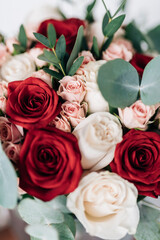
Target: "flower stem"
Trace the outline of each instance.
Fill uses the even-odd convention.
[[[66,76],[66,75],[61,63],[59,63],[60,68],[64,76]],[[56,58],[58,59],[56,52],[54,48],[52,48],[52,50]]]

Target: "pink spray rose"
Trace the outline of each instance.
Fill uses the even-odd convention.
[[[6,97],[2,96],[4,97],[0,97],[0,110],[4,113],[6,113],[6,107],[7,101]]]
[[[84,98],[86,93],[86,89],[85,82],[83,80],[83,76],[76,75],[72,77],[68,76],[64,77],[63,79],[59,81],[60,83],[60,85],[57,94],[63,98],[63,99],[71,102],[75,102],[73,101],[80,103],[82,102]]]
[[[17,143],[21,141],[23,137],[22,135],[16,126],[17,125],[12,124],[6,117],[0,117],[0,137],[1,141],[6,141],[10,142]]]
[[[2,66],[5,61],[6,61],[9,56],[9,53],[7,51],[7,47],[2,43],[0,43],[0,68]]]
[[[62,106],[61,105],[62,110],[61,114],[63,115],[64,114],[69,121],[73,127],[75,127],[83,120],[84,120],[87,113],[88,107],[87,103],[83,102],[81,106],[79,103],[66,101]]]
[[[2,145],[5,152],[9,159],[12,161],[16,164],[18,164],[21,147],[21,144],[14,144],[11,142],[4,142],[3,145]]]
[[[127,40],[122,38],[118,38],[117,40],[113,41],[110,45],[103,53],[103,54],[102,58],[107,61],[114,60],[119,58],[129,62],[132,59],[134,51],[132,46],[131,42]]]
[[[49,125],[53,126],[63,131],[67,132],[71,132],[71,126],[68,120],[64,115],[60,115],[60,116],[55,118]]]
[[[96,61],[94,57],[93,58],[93,54],[89,51],[83,51],[79,53],[79,57],[83,56],[84,58],[83,62],[81,66],[82,68],[82,66],[87,64],[92,61]]]
[[[130,129],[135,128],[146,129],[149,119],[154,115],[157,107],[155,106],[147,106],[143,104],[141,100],[139,100],[134,103],[134,104],[129,107],[127,107],[123,109],[118,109],[121,122],[128,128]]]
[[[46,83],[52,88],[52,85],[51,76],[43,71],[43,69],[40,70],[36,72],[33,72],[31,77],[38,78],[45,82]]]

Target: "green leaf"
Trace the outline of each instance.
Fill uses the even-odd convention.
[[[104,30],[104,34],[106,37],[110,37],[114,35],[115,32],[119,29],[123,22],[125,18],[125,15],[122,15],[110,21],[108,25],[106,26]]]
[[[137,232],[134,237],[135,237],[136,240],[159,240],[160,238],[160,226],[158,220],[160,216],[160,212],[152,208],[144,206],[140,206],[140,222],[138,226]]]
[[[96,3],[96,0],[93,0],[93,2],[90,2],[92,3],[87,6],[87,10],[86,13],[87,11],[85,19],[90,23],[94,22],[94,17],[92,11]]]
[[[113,16],[113,18],[125,7],[127,0],[122,0],[122,3],[121,4]]]
[[[59,240],[57,230],[52,226],[35,225],[33,226],[28,226],[26,227],[26,231],[30,236],[35,237],[32,239],[36,239],[51,240]]]
[[[62,74],[52,70],[48,68],[43,68],[43,71],[47,73],[58,80],[60,80],[64,77],[63,76]]]
[[[159,91],[160,81],[160,70],[159,72],[160,66],[160,56],[159,56],[155,58],[150,62],[148,63],[144,71],[143,75],[140,89],[141,97],[142,100],[145,105],[153,105],[160,102],[160,95]]]
[[[139,77],[137,72],[135,68],[129,63],[121,59],[115,59],[117,60],[110,61],[103,65],[102,66],[99,70],[98,77],[98,82],[99,88],[104,98],[108,101],[110,106],[117,108],[120,107],[120,108],[124,108],[132,104],[137,100],[139,91]]]
[[[39,33],[33,33],[36,39],[45,46],[51,49],[50,43],[48,39],[48,38],[43,35]]]
[[[79,28],[75,44],[74,43],[74,47],[67,63],[67,68],[66,66],[67,73],[68,73],[74,61],[78,56],[79,51],[80,52],[83,39],[84,32],[83,30],[83,26],[79,26],[81,27]]]
[[[14,50],[13,55],[15,55],[20,54],[25,52],[25,48],[22,46],[17,44],[13,44]]]
[[[20,26],[19,36],[18,34],[18,39],[22,47],[24,47],[26,50],[27,46],[27,36],[23,25]]]
[[[153,45],[154,45],[154,50],[157,50],[160,54],[160,46],[159,42],[160,36],[160,25],[158,25],[158,26],[148,32],[148,35],[150,39],[151,40]]]
[[[47,58],[49,62],[55,64],[53,63],[59,64],[60,62],[58,58],[54,55],[54,53],[45,49],[44,50],[44,56]]]
[[[18,207],[18,211],[23,220],[27,223],[32,225],[35,224],[43,224],[60,223],[64,221],[64,219],[63,214],[59,211],[52,209],[45,203],[41,201],[42,202],[38,202],[35,200],[29,198],[21,201]]]
[[[18,194],[17,187],[17,180],[16,173],[10,161],[4,152],[2,148],[2,145],[0,144],[0,183],[0,205],[6,208],[12,209],[16,207]]]
[[[51,23],[50,25],[49,23],[47,31],[48,35],[48,39],[50,44],[50,48],[54,48],[54,47],[56,43],[56,32],[54,27]]]
[[[98,44],[97,38],[94,36],[93,39],[93,43],[91,51],[93,54],[94,55],[98,58],[99,58],[100,54]]]
[[[108,24],[110,19],[109,16],[109,12],[108,10],[104,16],[102,24],[102,31],[105,36],[105,29]]]
[[[66,41],[64,35],[60,35],[62,36],[58,39],[58,41],[56,45],[56,52],[58,59],[62,61],[64,59],[66,52]]]
[[[96,3],[96,0],[95,0],[90,4],[89,4],[87,8],[87,12],[90,13],[93,9]]]
[[[75,240],[74,236],[72,232],[67,225],[68,224],[62,223],[64,224],[55,224],[53,225],[56,229],[58,233],[59,237],[60,240]]]
[[[73,76],[77,71],[83,62],[84,58],[82,55],[81,57],[77,58],[74,62],[70,69],[68,74],[69,76]]]
[[[102,47],[102,50],[100,51],[105,51],[109,46],[111,43],[113,39],[113,36],[112,36],[106,40]]]
[[[52,209],[56,209],[59,210],[64,213],[70,213],[70,212],[66,206],[66,202],[67,200],[66,196],[62,195],[59,196],[48,202],[47,201],[47,205],[49,205]]]
[[[64,214],[65,223],[69,228],[71,231],[74,237],[76,234],[76,227],[74,219],[71,215],[67,214]]]
[[[140,53],[143,52],[142,49],[141,44],[142,46],[142,42],[146,41],[145,35],[138,29],[134,22],[130,23],[129,25],[127,25],[125,29],[126,33],[126,38],[132,42],[133,46],[135,49],[136,50]]]

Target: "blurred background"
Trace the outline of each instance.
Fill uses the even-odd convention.
[[[55,11],[55,7],[58,7],[68,17],[74,17],[83,18],[85,14],[85,10],[90,0],[27,0],[0,0],[0,33],[4,34],[7,37],[11,37],[17,34],[19,27],[22,23],[28,24],[42,20],[49,18],[54,18]],[[138,25],[142,30],[147,30],[151,28],[160,23],[160,16],[159,12],[160,8],[160,0],[128,0],[126,6],[127,17],[126,18],[126,23],[134,19]],[[0,240],[28,240],[29,238],[25,235],[24,230],[25,224],[20,220],[16,211],[9,212],[6,210],[0,208]],[[105,11],[104,7],[101,0],[97,0],[97,4],[94,13],[97,21],[101,21]],[[106,4],[111,12],[115,12],[115,11],[120,4],[121,0],[105,0]],[[94,240],[97,238],[91,238],[87,235],[77,235],[77,240]],[[155,200],[155,204],[159,205],[159,201]],[[133,239],[134,238],[126,237],[125,240]],[[81,226],[78,230],[82,231]]]

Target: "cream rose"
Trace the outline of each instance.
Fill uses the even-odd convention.
[[[140,100],[139,100],[134,103],[134,104],[129,107],[127,107],[123,109],[118,109],[121,122],[128,128],[130,129],[135,128],[146,129],[149,119],[154,115],[157,107],[155,106],[148,106],[144,105],[142,101]]]
[[[44,72],[43,69],[40,70],[32,73],[32,77],[38,78],[45,82],[46,83],[52,88],[52,84],[51,75],[49,75],[49,74]]]
[[[99,237],[103,239],[112,239],[116,240],[123,238],[127,233],[131,234],[135,234],[139,220],[139,210],[137,204],[138,191],[135,186],[122,178],[116,174],[107,171],[98,173],[94,172],[90,173],[81,179],[78,186],[74,192],[70,193],[67,199],[67,206],[70,211],[75,214],[78,219],[83,225],[88,233],[93,236]]]
[[[73,132],[73,133],[77,138],[82,157],[82,165],[83,169],[88,169],[92,171],[96,171],[101,169],[107,166],[113,160],[115,149],[117,143],[121,142],[122,138],[122,129],[121,125],[119,121],[116,117],[109,113],[105,112],[99,112],[90,115],[77,126]]]
[[[107,62],[103,60],[99,60],[101,61],[92,61],[85,65],[77,71],[77,75],[78,74],[85,77],[86,83],[86,93],[85,98],[84,100],[88,103],[88,107],[89,113],[93,113],[98,111],[101,112],[105,111],[109,111],[109,107],[108,103],[104,98],[101,93],[98,87],[97,80],[98,75],[98,71],[101,66]]]
[[[130,41],[124,39],[120,39],[120,38],[111,43],[109,47],[103,52],[103,54],[102,58],[107,61],[108,61],[120,58],[124,60],[129,62],[132,59],[134,51],[132,45]]]
[[[5,63],[10,55],[7,51],[7,47],[2,43],[0,43],[0,67]]]
[[[31,76],[34,71],[35,71],[36,67],[33,60],[32,59],[29,55],[28,53],[23,53],[25,54],[21,54],[14,56],[10,57],[3,65],[1,69],[1,72],[2,78],[8,82],[10,82],[18,80],[23,80]]]
[[[39,55],[43,54],[43,49],[39,48],[33,48],[31,49],[30,49],[29,53],[28,51],[29,54],[32,58],[35,63],[38,67],[42,68],[42,67],[47,65],[47,62],[43,61],[39,59],[38,58]]]

